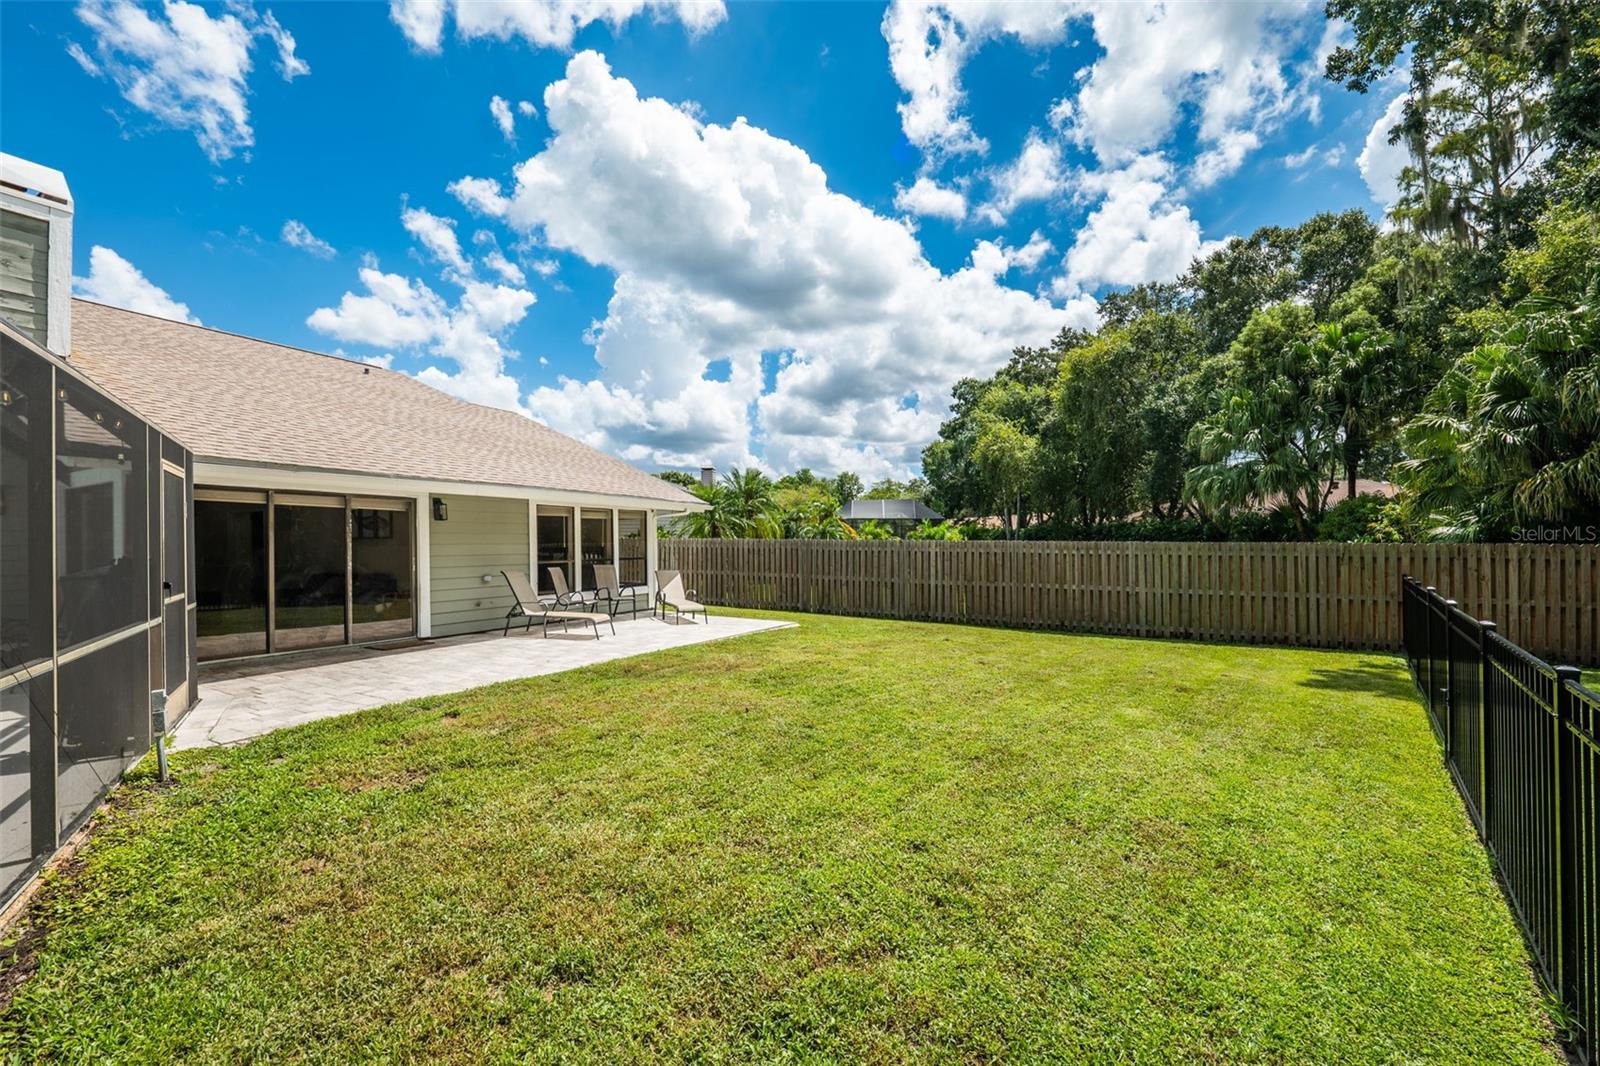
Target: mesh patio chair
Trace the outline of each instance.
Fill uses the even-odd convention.
[[[685,613],[691,615],[698,613],[709,624],[709,615],[705,607],[692,598],[695,594],[694,590],[684,590],[681,573],[677,571],[658,571],[658,591],[655,599],[656,609],[660,611],[662,619],[665,620],[668,610],[673,611],[675,625]]]
[[[519,571],[504,571],[500,572],[506,581],[514,600],[512,608],[508,611],[503,629],[503,636],[508,634],[510,622],[516,618],[526,618],[525,631],[537,620],[541,623],[543,637],[547,638],[549,626],[553,623],[560,624],[564,631],[570,624],[588,624],[597,640],[600,636],[598,629],[598,615],[593,612],[560,609],[559,605],[554,606],[539,598],[533,589],[526,574]],[[613,635],[616,631],[608,615]]]
[[[595,564],[594,570],[597,587],[594,602],[598,606],[603,606],[613,618],[621,609],[635,615],[639,612],[637,596],[649,593],[646,585],[624,585],[620,583],[616,566],[608,564]],[[624,608],[624,602],[632,606]]]
[[[580,607],[588,611],[593,600],[582,592],[572,592],[567,584],[565,568],[559,566],[547,566],[546,570],[553,586],[556,605],[563,608]]]

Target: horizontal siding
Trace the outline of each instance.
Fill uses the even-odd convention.
[[[49,238],[49,221],[11,211],[0,212],[0,313],[40,343],[45,342],[48,316],[47,269]]]
[[[443,636],[500,628],[513,601],[499,573],[501,569],[527,571],[529,556],[528,502],[481,497],[443,496],[448,512],[448,521],[430,523],[430,615],[433,636]],[[495,579],[488,584],[482,580],[486,573]]]

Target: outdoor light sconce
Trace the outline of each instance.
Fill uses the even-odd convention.
[[[436,497],[432,499],[432,505],[433,517],[435,521],[444,522],[448,520],[448,509],[444,500]]]

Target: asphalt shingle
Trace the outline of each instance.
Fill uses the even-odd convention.
[[[198,460],[246,462],[395,477],[528,487],[644,498],[668,507],[697,503],[686,491],[520,414],[461,401],[396,371],[74,298],[71,363],[189,448]]]

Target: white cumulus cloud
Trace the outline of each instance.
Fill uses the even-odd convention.
[[[1173,168],[1158,154],[1139,157],[1121,169],[1084,174],[1081,180],[1088,190],[1104,197],[1084,223],[1066,257],[1066,273],[1058,280],[1057,291],[1066,294],[1091,291],[1101,285],[1129,286],[1147,281],[1170,281],[1182,273],[1196,256],[1210,253],[1220,242],[1203,242],[1198,224],[1185,206],[1172,200],[1169,190]]]
[[[94,36],[94,57],[74,41],[67,50],[87,73],[108,76],[128,102],[167,126],[191,131],[214,164],[254,145],[247,100],[256,39],[266,37],[276,49],[278,71],[286,81],[310,72],[307,64],[296,55],[294,38],[270,12],[259,13],[247,3],[234,4],[214,15],[198,4],[169,0],[156,12],[127,0],[84,0],[77,8],[78,17]]]
[[[87,277],[73,276],[73,286],[76,294],[88,299],[138,312],[198,325],[201,321],[191,313],[187,305],[174,299],[163,289],[153,283],[127,260],[110,248],[97,245],[90,250],[90,271]]]
[[[959,78],[966,60],[986,42],[1009,34],[1034,47],[1063,41],[1075,9],[1074,4],[1021,0],[965,0],[959,3],[895,0],[885,13],[881,30],[888,44],[891,72],[907,98],[898,107],[906,137],[919,148],[953,154],[986,152],[989,143],[975,131],[963,111],[966,95]]]
[[[462,276],[471,275],[472,266],[463,253],[452,220],[435,215],[422,208],[407,208],[402,215],[402,223],[405,229],[421,242],[425,249],[441,264]]]
[[[934,180],[926,176],[920,176],[911,186],[898,189],[894,201],[896,208],[913,215],[943,218],[959,222],[967,216],[967,203],[965,195],[959,188],[942,186]]]
[[[519,38],[534,46],[570,50],[577,32],[594,22],[606,22],[614,31],[641,12],[659,21],[676,20],[692,35],[700,35],[726,19],[726,10],[721,0],[391,0],[390,15],[414,48],[428,53],[440,52],[446,19],[454,19],[456,35],[463,40],[488,37],[504,41]]]
[[[1393,206],[1400,194],[1399,183],[1400,174],[1410,161],[1408,150],[1403,143],[1388,144],[1389,130],[1401,121],[1408,94],[1401,92],[1391,99],[1366,136],[1362,150],[1357,158],[1357,166],[1375,202],[1387,208]]]
[[[319,258],[329,259],[336,255],[336,249],[329,243],[315,236],[305,224],[295,219],[289,219],[283,225],[280,236],[284,243],[307,252]]]
[[[497,95],[491,97],[489,108],[492,116],[504,139],[509,143],[515,143],[515,119],[511,106],[508,101]]]
[[[514,287],[464,279],[461,296],[452,304],[420,280],[384,272],[371,260],[358,273],[364,292],[345,292],[337,306],[317,308],[306,320],[309,327],[346,343],[427,353],[453,364],[449,369],[430,364],[417,375],[419,380],[465,400],[527,413],[517,381],[506,372],[506,362],[516,355],[503,341],[510,330],[520,323],[536,299],[533,293]]]
[[[553,134],[542,151],[519,164],[502,215],[531,239],[615,271],[617,279],[604,317],[590,330],[599,368],[592,380],[565,379],[528,395],[530,410],[551,425],[636,461],[675,465],[748,463],[758,449],[769,467],[851,468],[866,476],[909,471],[945,412],[950,385],[962,375],[991,372],[1017,343],[1043,344],[1061,327],[1095,322],[1094,301],[1085,297],[1066,307],[999,283],[992,256],[947,275],[929,263],[907,222],[882,216],[828,187],[827,176],[801,149],[739,119],[727,126],[704,122],[667,100],[642,97],[594,52],[581,52],[544,94],[544,112]],[[1046,252],[1043,239],[1001,256],[1001,268],[1037,262]]]
[[[1025,203],[1054,200],[1066,190],[1066,175],[1059,145],[1033,130],[1028,136],[1018,156],[1013,162],[990,173],[992,196],[978,212],[985,220],[998,225],[1003,224],[1012,212]]]

